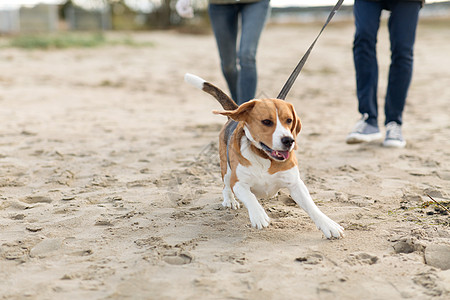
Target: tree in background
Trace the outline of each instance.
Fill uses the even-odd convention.
[[[153,28],[164,29],[170,28],[173,24],[172,15],[174,12],[173,6],[171,5],[174,0],[162,0],[157,2],[161,2],[161,4],[156,8],[154,12],[151,12],[148,19],[149,25],[149,26]]]
[[[149,18],[149,24],[151,28],[165,29],[182,24],[187,21],[181,18],[175,11],[175,7],[177,0],[147,0],[156,5],[155,10],[150,13]],[[191,0],[195,11],[198,18],[197,21],[202,24],[209,23],[204,21],[208,18],[206,10],[208,4],[208,0]]]
[[[206,9],[208,0],[191,0],[195,9],[197,18],[188,21],[184,20],[176,13],[175,8],[177,0],[67,0],[60,8],[60,16],[67,21],[68,17],[66,13],[70,7],[75,7],[80,10],[83,10],[87,12],[100,11],[109,16],[111,20],[111,29],[126,30],[159,29],[167,29],[179,26],[187,23],[193,25],[198,23],[205,24],[207,19]]]

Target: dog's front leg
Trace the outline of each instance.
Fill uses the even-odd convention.
[[[234,193],[239,200],[245,205],[248,210],[250,219],[252,226],[261,229],[269,225],[270,219],[263,208],[258,201],[255,195],[251,191],[249,186],[238,181],[233,188]]]
[[[314,222],[318,228],[322,231],[326,238],[330,238],[333,237],[337,238],[344,237],[343,228],[337,223],[332,220],[322,212],[320,210],[314,203],[306,186],[298,175],[298,179],[293,184],[288,187],[292,197],[299,206],[304,209]]]

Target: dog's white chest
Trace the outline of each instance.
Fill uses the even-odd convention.
[[[259,180],[255,182],[255,184],[249,189],[259,198],[270,198],[274,196],[281,188],[281,187],[270,178],[264,178],[264,177]]]
[[[239,164],[236,170],[236,174],[240,182],[245,182],[249,186],[251,191],[259,198],[268,198],[274,196],[281,188],[285,187],[289,177],[291,177],[292,171],[284,171],[273,174],[268,173],[272,162],[268,159],[265,159],[257,155],[247,147],[241,147],[241,152],[244,157],[251,162],[251,166],[246,167]]]
[[[239,165],[236,171],[237,175],[239,181],[244,182],[248,185],[251,191],[259,198],[266,198],[271,197],[276,194],[281,187],[279,185],[276,176],[269,174],[265,168],[261,168],[261,166],[257,166],[253,165],[249,167],[246,167]]]

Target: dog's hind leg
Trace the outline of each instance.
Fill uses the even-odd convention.
[[[222,204],[224,207],[228,207],[233,209],[237,209],[240,208],[240,204],[235,199],[232,191],[230,185],[231,170],[228,165],[227,170],[227,172],[224,177],[223,179],[224,183],[224,188],[222,193],[223,195],[223,200]]]

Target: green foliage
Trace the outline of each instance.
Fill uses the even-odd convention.
[[[28,49],[54,49],[77,48],[90,48],[109,45],[123,45],[136,47],[141,46],[152,46],[152,43],[139,43],[134,41],[129,37],[118,39],[107,39],[104,34],[100,33],[60,33],[58,34],[45,34],[23,35],[11,38],[8,45],[12,47]]]
[[[44,34],[36,34],[34,35],[22,35],[15,37],[10,40],[10,46],[15,47],[29,49],[39,49],[62,48],[81,47],[79,48],[94,47],[99,46],[105,44],[105,37],[101,34],[80,35],[68,34],[58,34],[54,35]]]

